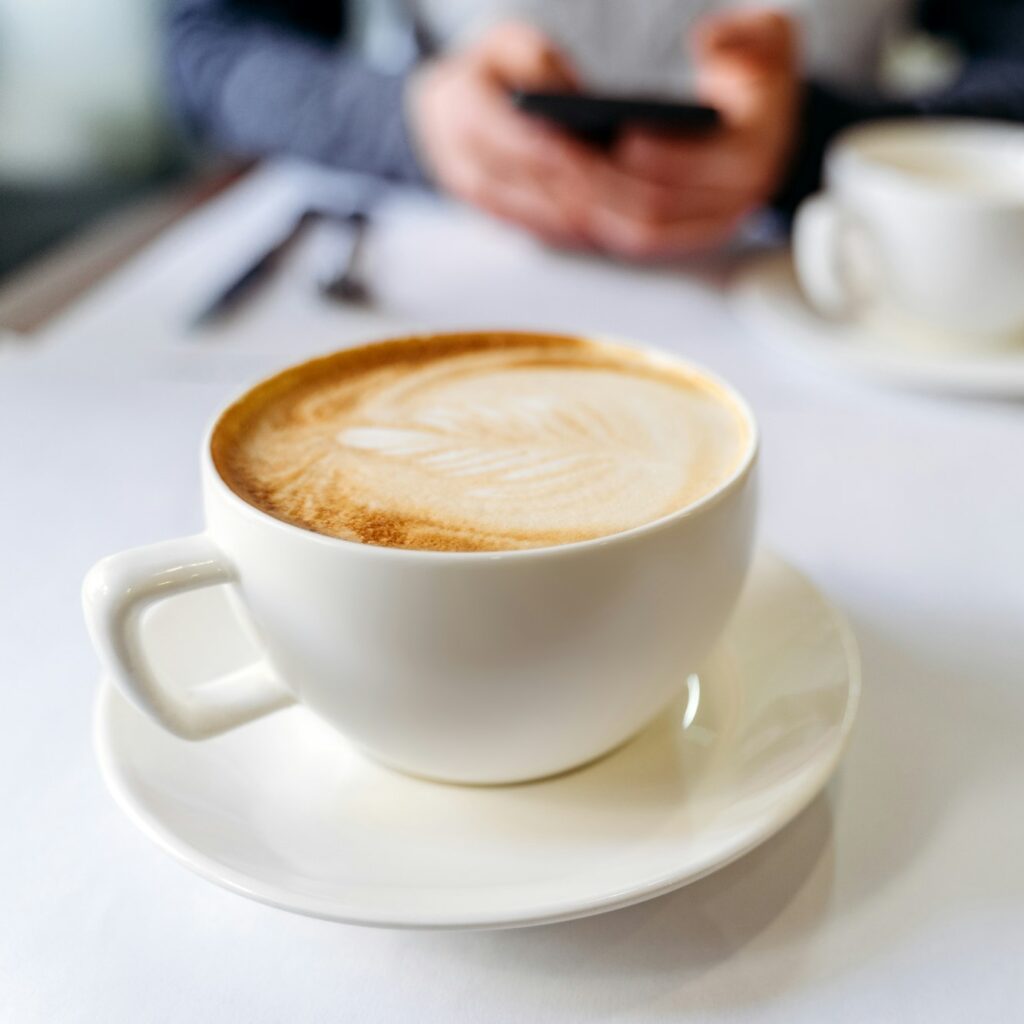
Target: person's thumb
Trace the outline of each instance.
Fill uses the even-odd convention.
[[[781,95],[795,88],[798,60],[798,43],[795,23],[786,15],[775,10],[729,12],[711,16],[696,25],[690,38],[696,67],[698,92],[703,99],[718,108],[728,123],[746,123],[775,108]]]
[[[579,88],[579,79],[570,61],[554,43],[536,27],[526,22],[506,22],[493,28],[480,40],[477,54],[487,71],[505,87],[562,90],[575,90]]]

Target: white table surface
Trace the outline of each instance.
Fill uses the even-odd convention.
[[[309,280],[319,241],[312,237],[269,289],[232,323],[199,338],[179,327],[211,281],[279,222],[298,193],[323,186],[298,168],[268,168],[181,224],[32,343],[0,350],[0,1021],[33,1022],[531,1021],[981,1022],[1024,1018],[1024,406],[927,398],[848,384],[787,364],[736,324],[721,288],[730,261],[651,271],[547,252],[517,233],[428,199],[398,198],[387,206],[370,241],[369,271],[382,299],[376,313],[326,307],[314,298]],[[363,930],[289,915],[224,892],[180,868],[124,820],[102,787],[91,750],[90,719],[98,669],[83,628],[78,591],[84,570],[101,554],[199,528],[197,446],[205,422],[243,383],[287,362],[373,334],[456,324],[536,326],[629,335],[698,360],[729,377],[752,400],[764,433],[763,538],[815,578],[851,617],[864,651],[865,692],[855,737],[837,780],[798,820],[759,850],[719,873],[671,896],[602,917],[515,932],[453,934]]]

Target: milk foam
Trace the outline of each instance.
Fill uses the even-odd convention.
[[[464,339],[455,349],[440,339],[404,359],[394,344],[341,353],[263,385],[226,414],[214,435],[214,458],[223,477],[242,497],[273,515],[300,526],[339,537],[390,546],[455,550],[498,550],[566,543],[620,532],[686,507],[718,487],[737,468],[749,441],[739,412],[707,380],[657,366],[639,355],[573,340],[513,335],[497,346],[489,335],[475,347]]]

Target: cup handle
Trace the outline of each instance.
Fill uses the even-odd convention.
[[[205,533],[121,552],[100,561],[87,574],[82,591],[87,627],[106,671],[127,699],[174,735],[193,740],[209,738],[294,703],[295,698],[281,682],[265,657],[218,677],[186,694],[171,694],[157,681],[143,645],[139,626],[142,613],[147,607],[188,590],[234,583],[238,576],[232,564]]]
[[[818,193],[802,203],[797,213],[793,234],[793,251],[795,271],[799,284],[812,305],[824,315],[840,319],[849,317],[862,307],[866,299],[866,275],[853,272],[858,269],[868,269],[867,240],[859,226],[834,200],[824,193]]]

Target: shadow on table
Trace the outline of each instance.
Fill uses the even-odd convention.
[[[848,853],[835,911],[855,917],[872,909],[880,901],[894,900],[893,885],[908,875],[932,844],[952,839],[954,818],[971,813],[964,804],[991,796],[983,788],[989,780],[1012,778],[1020,773],[1020,738],[1024,725],[1019,704],[1008,698],[1020,685],[1020,658],[1007,653],[1019,649],[1019,625],[966,607],[962,616],[936,618],[909,638],[873,610],[864,609],[851,617],[862,648],[865,685],[859,716],[845,766],[842,823],[837,841]],[[988,893],[995,907],[1009,895],[992,864],[998,853],[979,837],[974,843],[958,843],[952,855],[957,859],[942,887],[941,900],[903,899],[899,911],[887,914],[885,928],[861,958],[874,957],[939,914],[952,918],[959,909],[958,899],[969,900],[974,908]]]
[[[956,621],[938,617],[909,637],[871,608],[861,608],[851,616],[864,654],[864,694],[853,740],[837,781],[786,829],[752,853],[712,876],[667,896],[603,916],[519,931],[405,937],[420,953],[446,963],[459,960],[500,976],[525,976],[553,1013],[607,1015],[644,1008],[654,1016],[703,1008],[719,1012],[782,999],[810,974],[853,971],[901,946],[939,914],[953,921],[965,900],[997,906],[1014,897],[1002,870],[992,870],[993,850],[985,843],[959,844],[955,851],[957,875],[971,879],[967,886],[950,876],[940,903],[915,895],[915,885],[899,887],[935,845],[953,830],[952,818],[971,813],[965,803],[985,796],[984,784],[1019,770],[1019,736],[1024,727],[1018,704],[1008,698],[1019,681],[1006,649],[1011,624],[967,611]],[[841,851],[843,874],[835,879],[836,851]],[[828,943],[827,961],[811,955]],[[826,939],[825,912],[832,921]],[[1004,869],[1008,856],[996,851]]]
[[[598,1002],[606,1012],[655,1002],[672,995],[674,1004],[716,972],[722,984],[713,995],[715,1006],[760,1000],[786,988],[800,958],[771,956],[772,963],[737,988],[719,970],[770,928],[772,950],[797,948],[812,935],[828,903],[833,873],[832,816],[828,796],[822,795],[781,833],[744,858],[709,877],[669,895],[602,916],[524,930],[408,937],[424,953],[449,963],[455,958],[489,970],[529,974],[531,988],[544,991],[554,1012],[562,1005],[579,1011],[581,992],[587,991],[586,1003]],[[701,1001],[711,995],[701,987]]]

